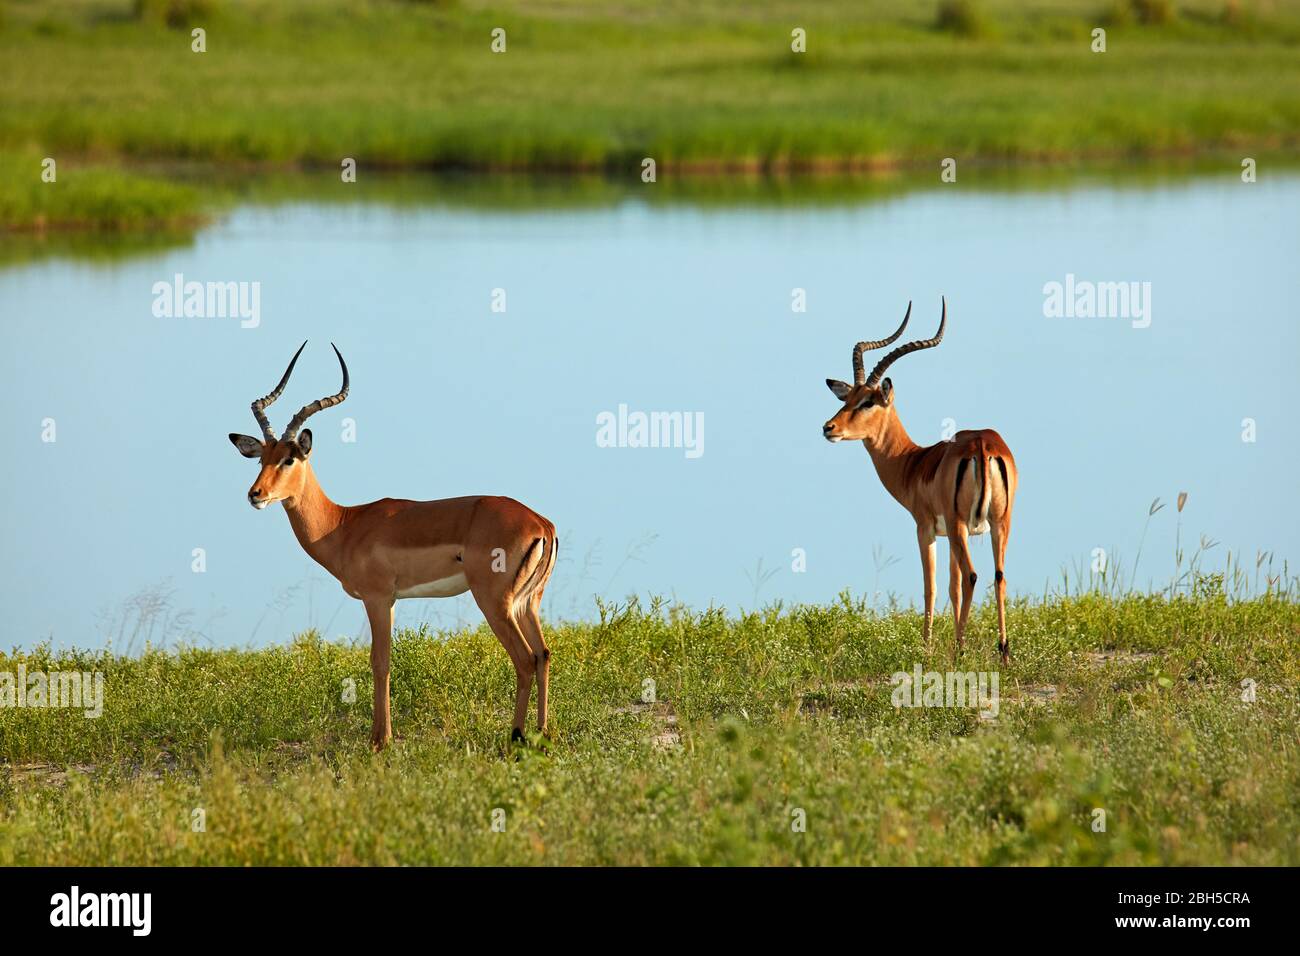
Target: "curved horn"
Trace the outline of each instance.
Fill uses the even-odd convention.
[[[910,300],[905,316],[897,331],[887,338],[879,340],[858,342],[853,351],[853,368],[855,385],[863,385],[865,380],[865,375],[862,355],[864,351],[880,348],[889,345],[900,337],[905,329],[910,318],[912,304]]]
[[[330,343],[340,362],[343,377],[342,386],[339,392],[333,395],[319,399],[303,407],[295,414],[281,437],[281,441],[293,441],[306,419],[320,410],[339,404],[346,399],[349,389],[349,380],[348,369],[337,347]]]
[[[277,386],[269,394],[252,402],[251,407],[253,413],[263,432],[265,438],[272,443],[277,440],[271,425],[263,410],[279,398],[289,379],[297,361],[307,342],[305,340],[293,357]]]
[[[884,373],[891,364],[899,358],[912,352],[937,346],[942,340],[946,325],[946,300],[944,298],[940,325],[936,335],[930,339],[918,340],[908,343],[895,349],[886,355],[873,369],[866,384],[874,387],[878,385]]]

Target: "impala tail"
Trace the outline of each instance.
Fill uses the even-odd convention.
[[[530,545],[521,561],[515,580],[514,591],[516,602],[522,603],[531,597],[534,592],[548,580],[553,570],[556,556],[558,552],[558,540],[552,528],[547,536],[536,537]]]
[[[988,469],[991,458],[985,440],[981,436],[980,443],[980,461],[981,495],[980,503],[976,515],[976,525],[988,521],[992,490],[989,478]]]

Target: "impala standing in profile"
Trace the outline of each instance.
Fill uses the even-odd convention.
[[[893,348],[866,376],[862,356],[864,351],[888,346],[901,336],[910,317],[911,303],[898,330],[886,339],[858,343],[853,350],[854,385],[828,378],[827,385],[844,407],[822,427],[827,441],[862,440],[885,488],[915,519],[924,576],[925,610],[923,636],[928,643],[932,628],[936,581],[936,536],[948,537],[950,561],[949,593],[953,609],[957,649],[964,647],[964,634],[977,580],[968,546],[968,535],[990,532],[994,560],[1000,655],[1004,664],[1010,659],[1006,627],[1004,559],[1018,474],[1011,451],[998,433],[990,429],[958,431],[951,440],[922,448],[912,441],[897,416],[891,379],[881,377],[891,364],[904,355],[939,345],[946,327],[946,300],[936,336]]]
[[[340,506],[329,499],[318,484],[309,461],[313,435],[301,426],[314,413],[342,402],[349,392],[348,368],[335,347],[344,378],[340,392],[306,405],[296,413],[278,439],[263,411],[281,394],[306,343],[302,343],[275,390],[251,404],[263,438],[230,433],[229,438],[243,456],[260,460],[260,471],[247,496],[254,509],[282,501],[296,538],[308,555],[338,579],[346,593],[364,602],[372,635],[371,662],[374,684],[371,748],[379,750],[392,740],[389,695],[391,635],[394,602],[402,598],[447,597],[470,591],[488,623],[511,658],[518,679],[512,739],[522,741],[533,677],[537,679],[538,730],[546,730],[550,655],[541,628],[538,607],[556,559],[558,544],[554,524],[517,501],[506,497],[476,496],[427,501],[386,498],[358,506]]]

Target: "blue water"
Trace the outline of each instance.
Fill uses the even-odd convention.
[[[1022,475],[1006,569],[1013,593],[1038,594],[1099,547],[1131,564],[1153,498],[1171,503],[1151,520],[1137,581],[1168,583],[1178,518],[1185,544],[1203,533],[1220,542],[1206,560],[1220,566],[1227,548],[1296,559],[1300,516],[1288,503],[1300,468],[1295,426],[1300,176],[1277,177],[1246,186],[1230,175],[1137,189],[1094,186],[985,194],[946,188],[863,205],[763,208],[647,205],[633,199],[603,210],[506,212],[315,205],[240,208],[186,248],[98,264],[54,260],[0,270],[4,463],[0,476],[5,644],[125,648],[144,639],[234,645],[276,643],[311,625],[332,637],[365,635],[362,609],[301,552],[278,505],[256,513],[243,498],[257,470],[226,441],[228,431],[257,433],[247,403],[271,388],[301,340],[312,340],[272,420],[279,429],[298,406],[337,388],[336,341],[352,369],[352,397],[313,419],[315,472],[336,502],[491,493],[516,497],[556,522],[564,548],[547,600],[551,616],[592,617],[595,596],[660,595],[698,606],[832,601],[840,590],[919,601],[920,574],[912,519],[882,490],[861,444],[827,445],[820,426],[838,408],[823,379],[849,379],[852,343],[892,332],[911,297],[916,335],[932,334],[942,293],[949,300],[948,336],[938,349],[906,357],[891,369],[900,417],[917,442],[939,441],[945,426],[997,428],[1015,451]],[[151,287],[173,277],[260,282],[260,325],[247,329],[234,318],[155,318]],[[598,448],[596,417],[623,404],[634,410],[703,413],[703,453],[692,459],[683,448]],[[1150,282],[1150,321],[1044,317],[1044,286],[1075,280]],[[468,597],[398,603],[398,624],[477,622]],[[977,571],[992,580],[987,538],[976,539]],[[807,290],[807,312],[792,312],[792,289]],[[506,290],[506,312],[491,311],[495,288]],[[791,570],[794,548],[806,554],[806,572]],[[356,441],[343,441],[343,419],[354,419]],[[1171,505],[1180,490],[1190,495],[1181,517]],[[1255,442],[1242,441],[1245,418],[1255,420]],[[56,441],[42,441],[43,420],[53,419]]]

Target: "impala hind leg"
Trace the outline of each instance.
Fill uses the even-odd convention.
[[[386,598],[364,601],[371,631],[371,661],[373,684],[373,710],[371,740],[371,749],[377,752],[388,745],[392,738],[390,704],[391,635],[393,620],[393,603]]]
[[[516,618],[533,655],[537,684],[538,731],[544,734],[547,730],[550,653],[543,634],[540,616],[541,601],[558,553],[558,542],[552,527],[548,550],[544,552],[542,559],[528,579],[518,601]]]
[[[522,607],[517,619],[533,654],[537,687],[537,725],[539,732],[546,733],[548,719],[548,703],[550,652],[543,635],[539,613],[540,605],[540,594],[533,594]]]
[[[467,549],[464,559],[465,572],[470,589],[487,622],[510,657],[516,672],[516,703],[511,736],[512,741],[522,741],[533,680],[538,668],[538,660],[520,624],[519,617],[524,610],[528,599],[550,571],[546,563],[545,538],[539,535],[523,548],[516,567],[511,575],[498,563],[499,551],[486,545],[473,550]]]
[[[488,624],[510,657],[516,673],[516,702],[511,735],[512,741],[523,740],[528,705],[536,664],[532,651],[513,614],[514,600],[509,593],[491,592],[489,581],[482,587],[474,587],[471,581],[471,591]]]
[[[973,599],[976,581],[976,576],[968,545],[966,524],[955,515],[949,522],[950,527],[949,540],[951,559],[959,569],[960,575],[962,606],[957,618],[956,642],[958,653],[964,649],[964,635]]]
[[[932,631],[936,585],[936,570],[937,546],[934,532],[918,525],[918,542],[920,547],[924,584],[924,616],[922,637],[924,646],[928,649]]]
[[[991,522],[991,538],[995,567],[995,588],[999,634],[999,649],[1001,660],[1004,665],[1010,662],[1009,643],[1006,626],[1006,583],[1004,571],[1005,552],[1010,529],[1010,517],[1009,512],[1000,516],[998,520]]]

